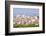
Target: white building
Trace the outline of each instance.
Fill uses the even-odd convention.
[[[23,16],[17,15],[15,19],[15,22],[18,24],[33,24],[33,23],[37,21],[35,20],[39,21],[38,17],[36,16],[29,16],[21,15]]]

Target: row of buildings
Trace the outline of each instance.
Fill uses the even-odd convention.
[[[14,16],[13,19],[13,23],[16,24],[39,24],[39,16],[30,16],[20,15],[16,15],[18,16]]]

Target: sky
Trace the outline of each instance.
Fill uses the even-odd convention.
[[[27,8],[13,8],[13,16],[20,15],[31,16],[39,16],[39,9]]]

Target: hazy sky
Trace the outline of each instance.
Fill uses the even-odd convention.
[[[13,11],[13,16],[20,15],[31,16],[39,16],[39,9],[35,9],[29,8],[14,8]]]

